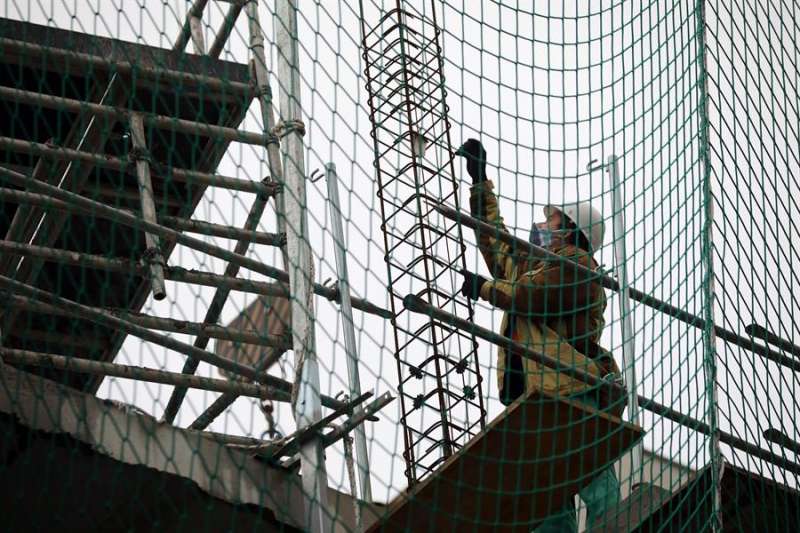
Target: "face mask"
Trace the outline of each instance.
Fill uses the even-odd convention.
[[[562,235],[568,232],[570,230],[558,230],[554,231],[552,230],[539,228],[536,223],[532,227],[529,238],[530,243],[542,247],[547,248],[551,246],[555,237]]]

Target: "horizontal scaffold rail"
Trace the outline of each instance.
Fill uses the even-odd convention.
[[[164,68],[144,66],[138,63],[123,61],[110,60],[106,57],[20,41],[4,37],[0,39],[0,51],[5,53],[12,52],[34,54],[40,56],[45,56],[60,63],[64,63],[77,66],[82,66],[88,69],[100,69],[125,75],[135,75],[146,79],[170,81],[192,86],[202,87],[206,90],[237,95],[250,100],[255,94],[254,88],[248,83],[233,81],[223,78]]]
[[[102,308],[101,310],[140,326],[150,329],[190,335],[204,335],[212,338],[247,344],[283,348],[290,346],[290,338],[271,335],[264,335],[254,330],[243,330],[212,324],[188,321],[164,317],[157,317],[121,309]],[[12,296],[11,301],[12,305],[18,308],[51,315],[81,318],[81,316],[59,307],[39,302],[30,298],[19,296]]]
[[[5,191],[9,197],[16,197],[21,202],[35,200],[39,206],[83,210],[133,228],[153,233],[165,239],[171,239],[184,246],[213,256],[228,262],[234,262],[248,269],[285,283],[289,281],[288,274],[284,271],[243,255],[234,253],[226,249],[189,236],[162,225],[145,221],[123,210],[104,204],[40,181],[7,168],[0,166],[0,175],[13,184],[19,187],[39,191],[44,194],[37,195],[23,191]],[[314,293],[332,300],[338,300],[338,289],[314,283]],[[358,299],[353,298],[353,306],[386,318],[391,318],[391,312],[368,302],[363,308],[356,304]],[[56,203],[53,199],[61,201]]]
[[[239,130],[228,127],[213,125],[206,123],[166,116],[145,113],[135,110],[87,102],[70,98],[33,92],[0,85],[0,98],[61,111],[105,117],[127,122],[133,113],[142,113],[143,122],[147,125],[162,129],[196,135],[261,146],[277,142],[277,138],[273,136]]]
[[[0,136],[0,149],[48,159],[85,162],[101,168],[106,168],[123,172],[134,172],[135,159],[130,158],[121,158],[103,154],[92,153],[46,143],[41,143],[8,137]],[[154,174],[165,179],[172,179],[177,182],[184,183],[191,183],[271,196],[275,194],[280,190],[280,186],[276,181],[266,180],[256,181],[174,167],[165,167],[155,162],[151,162]]]
[[[0,253],[12,255],[31,256],[63,264],[113,272],[126,273],[146,277],[147,267],[140,262],[124,259],[117,259],[75,251],[57,249],[3,240],[0,240]],[[166,266],[164,274],[166,280],[212,287],[222,287],[243,292],[267,296],[289,297],[288,285],[282,283],[257,281],[176,267]],[[389,311],[361,298],[351,297],[353,307],[366,313],[388,318],[392,318]],[[337,289],[316,284],[314,293],[331,301],[337,301],[341,298]],[[33,193],[21,193],[29,195]]]
[[[7,293],[3,296],[23,295],[41,302],[57,306],[78,314],[84,319],[106,327],[117,329],[134,336],[207,363],[258,383],[278,388],[286,392],[291,392],[293,384],[280,378],[256,371],[253,367],[239,363],[185,343],[165,335],[160,334],[106,312],[68,299],[4,276],[0,276],[0,287]],[[344,403],[328,396],[322,395],[322,405],[331,408],[340,408]]]
[[[284,402],[290,401],[290,393],[268,386],[232,380],[203,377],[142,367],[99,361],[61,355],[0,347],[0,358],[3,362],[66,371],[129,379],[171,385],[179,385],[214,392],[226,393]]]
[[[615,398],[620,399],[628,395],[624,386],[605,380],[574,367],[566,365],[551,357],[535,351],[520,343],[435,307],[416,295],[409,295],[404,298],[403,304],[408,310],[428,316],[445,324],[470,333],[522,356],[592,386],[607,390]],[[771,463],[795,474],[800,474],[800,464],[788,460],[784,457],[759,447],[729,433],[719,430],[714,432],[708,424],[698,420],[641,395],[637,395],[637,402],[640,407],[679,424],[706,435],[711,436],[716,433],[719,437],[720,441],[734,448]]]

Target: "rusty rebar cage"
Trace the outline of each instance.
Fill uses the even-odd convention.
[[[472,320],[472,303],[458,294],[458,273],[466,267],[461,226],[442,217],[425,202],[425,197],[434,197],[455,205],[459,205],[445,95],[440,37],[433,2],[428,10],[417,11],[398,0],[396,8],[384,14],[375,25],[369,25],[361,12],[363,47],[377,175],[391,304],[394,314],[393,327],[404,433],[406,474],[410,484],[417,482],[464,444],[483,427],[486,415],[476,352],[477,346],[474,336],[447,326],[429,317],[412,316],[402,307],[402,298],[409,293],[418,294],[438,307]]]

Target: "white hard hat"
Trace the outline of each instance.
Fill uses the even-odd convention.
[[[583,234],[591,245],[592,249],[590,252],[596,252],[601,248],[604,240],[605,227],[602,213],[589,202],[578,202],[559,206],[553,205],[548,205],[544,207],[545,216],[549,217],[554,210],[560,212],[571,220]]]

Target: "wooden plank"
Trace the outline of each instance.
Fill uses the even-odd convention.
[[[435,473],[390,504],[386,514],[371,527],[369,531],[491,531],[528,532],[547,516],[558,510],[601,471],[615,461],[644,435],[641,428],[575,401],[560,399],[542,392],[531,392],[513,404],[454,456],[447,460]]]

